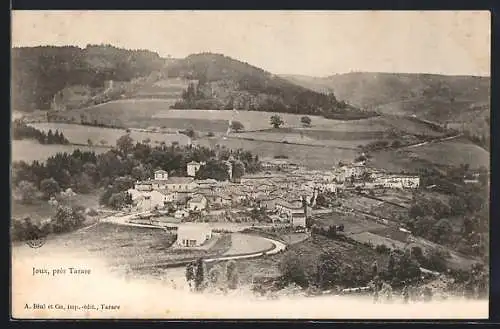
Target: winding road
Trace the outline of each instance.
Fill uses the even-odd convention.
[[[286,250],[286,244],[282,242],[261,236],[236,232],[231,233],[231,248],[221,256],[203,259],[206,262],[237,260],[255,258],[267,255],[273,255]],[[155,225],[149,225],[130,223],[129,220],[135,218],[141,214],[147,214],[148,212],[136,213],[121,216],[112,215],[101,219],[100,222],[111,223],[118,225],[159,229],[165,229],[161,226]],[[177,287],[181,287],[184,289],[188,289],[185,277],[185,265],[180,265],[176,267],[171,267],[166,270],[167,278]],[[180,224],[171,224],[177,226]]]

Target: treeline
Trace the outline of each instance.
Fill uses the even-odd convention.
[[[29,139],[33,139],[37,140],[40,144],[69,144],[69,142],[62,133],[57,130],[54,133],[50,128],[46,135],[46,133],[28,125],[21,121],[16,120],[13,124],[12,129],[12,138],[15,140]]]
[[[145,50],[128,50],[106,45],[89,45],[83,49],[72,46],[57,47],[53,46],[21,47],[12,49],[12,96],[13,106],[16,110],[25,111],[36,109],[49,109],[51,105],[54,95],[67,86],[78,85],[85,85],[94,88],[103,88],[106,80],[127,81],[142,76],[147,76],[154,71],[161,70],[164,65],[164,60],[156,53]]]
[[[117,195],[110,201],[113,194],[121,193],[132,187],[136,180],[142,180],[153,177],[155,170],[162,169],[167,171],[172,176],[187,176],[186,164],[192,161],[223,164],[230,159],[239,165],[234,165],[233,174],[240,175],[244,172],[252,172],[260,169],[259,159],[250,152],[242,150],[232,150],[221,148],[215,150],[203,147],[181,146],[177,145],[167,146],[163,145],[154,147],[144,143],[134,143],[132,138],[127,134],[117,140],[116,147],[105,153],[97,155],[93,152],[76,150],[71,153],[59,153],[48,158],[45,163],[35,161],[30,164],[22,161],[12,163],[12,186],[22,202],[29,203],[41,197],[48,199],[59,191],[70,188],[79,193],[86,193],[97,187],[102,187],[106,189],[105,196],[101,198],[104,204],[120,205],[129,202],[128,196],[123,194]],[[210,178],[227,178],[222,177],[206,175]]]
[[[167,72],[170,77],[181,77],[198,81],[198,85],[191,84],[183,94],[183,99],[173,105],[173,108],[186,109],[231,109],[235,107],[240,109],[260,111],[320,115],[330,118],[355,119],[374,116],[374,113],[362,111],[342,101],[338,101],[334,95],[320,93],[298,86],[261,69],[219,54],[204,53],[189,56],[168,67]],[[214,88],[222,88],[220,95],[213,96]],[[224,81],[228,85],[221,87],[213,83]]]

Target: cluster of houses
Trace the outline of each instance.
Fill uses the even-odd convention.
[[[191,162],[187,164],[187,177],[170,177],[166,171],[160,169],[154,173],[154,179],[136,182],[133,188],[128,190],[138,211],[147,211],[166,208],[172,210],[174,217],[180,219],[185,218],[194,212],[206,215],[222,210],[244,208],[257,208],[264,209],[270,216],[273,222],[282,222],[289,223],[295,226],[305,226],[306,219],[311,215],[312,208],[316,206],[316,198],[319,193],[336,193],[340,190],[358,188],[367,189],[386,188],[407,189],[419,188],[420,180],[418,176],[385,173],[368,167],[363,163],[354,163],[340,166],[327,171],[310,170],[294,165],[286,165],[286,160],[280,159],[273,167],[268,167],[264,173],[244,176],[237,184],[231,181],[217,181],[213,179],[199,180],[195,179],[196,174],[205,163]],[[230,165],[227,170],[231,177]],[[276,166],[281,169],[271,171]]]

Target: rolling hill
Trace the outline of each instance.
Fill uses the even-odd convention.
[[[489,136],[490,98],[490,77],[462,76],[450,76],[430,74],[369,73],[361,72],[340,74],[322,78],[292,75],[281,76],[294,83],[319,92],[334,92],[339,99],[344,99],[349,103],[360,108],[376,111],[383,114],[388,114],[410,116],[414,115],[420,118],[441,123],[448,122],[451,127],[470,132],[474,135]]]

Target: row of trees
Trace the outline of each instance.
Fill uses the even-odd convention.
[[[41,144],[69,144],[69,142],[63,134],[57,130],[54,133],[51,129],[46,133],[28,125],[20,120],[15,120],[12,126],[12,138],[15,140],[29,139],[33,139],[37,140]]]

